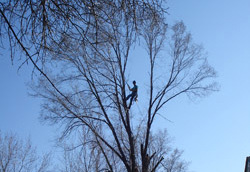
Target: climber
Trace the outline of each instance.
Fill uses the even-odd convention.
[[[133,99],[134,100],[137,101],[138,93],[137,95],[138,87],[136,84],[136,81],[133,81],[133,85],[134,85],[132,89],[131,89],[129,85],[127,84],[129,89],[132,93],[127,96],[126,99],[127,101],[130,97],[130,102],[128,108],[129,110],[132,104]]]

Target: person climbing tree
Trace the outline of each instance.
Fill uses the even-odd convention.
[[[136,81],[133,81],[133,85],[134,85],[132,89],[131,89],[129,85],[128,86],[129,89],[132,93],[127,96],[126,99],[127,101],[130,97],[130,102],[128,108],[129,110],[132,104],[132,102],[135,98],[136,101],[138,94],[137,95],[138,87],[136,84]]]

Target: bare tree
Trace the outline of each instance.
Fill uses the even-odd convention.
[[[18,138],[16,135],[12,134],[5,134],[5,135],[0,132],[0,171],[3,172],[31,172],[29,171],[43,172],[48,171],[50,167],[50,156],[51,155],[47,154],[42,157],[38,157],[35,149],[31,144],[30,140],[28,139],[24,141]]]
[[[92,135],[91,135],[89,130],[87,129],[83,129],[82,132],[79,132],[79,137],[71,137],[71,138],[66,140],[66,138],[62,143],[61,141],[59,145],[63,150],[63,155],[61,158],[62,165],[61,163],[60,168],[61,166],[60,171],[65,172],[71,172],[82,171],[86,172],[97,171],[101,171],[105,161],[102,156],[101,150],[96,142],[91,139]],[[107,169],[108,168],[103,168],[103,170]]]
[[[61,138],[66,138],[70,133],[78,131],[88,135],[87,141],[90,145],[85,144],[81,146],[94,146],[95,149],[90,149],[88,153],[104,163],[96,165],[94,171],[99,171],[103,169],[109,169],[109,171],[148,172],[153,172],[164,167],[165,148],[160,149],[154,145],[152,127],[156,117],[163,111],[166,104],[173,99],[184,94],[191,96],[203,96],[215,90],[216,86],[212,80],[216,75],[213,69],[208,64],[202,48],[192,42],[191,34],[187,33],[183,22],[176,23],[168,33],[168,26],[165,20],[166,10],[164,1],[158,0],[109,0],[69,1],[65,0],[19,1],[9,1],[1,2],[1,28],[0,32],[2,39],[5,31],[9,37],[9,41],[12,52],[19,46],[27,58],[24,62],[31,61],[34,66],[42,75],[34,87],[35,95],[44,98],[42,118],[54,124],[60,124],[65,127]],[[141,114],[142,121],[134,117],[140,115],[128,109],[126,100],[127,92],[126,85],[128,78],[127,65],[130,59],[131,48],[136,47],[139,39],[145,43],[148,54],[148,61],[150,65],[148,83],[149,94],[145,95],[148,101],[147,110]],[[164,63],[163,69],[155,68],[160,58]],[[165,46],[170,54],[159,55]],[[167,33],[172,34],[171,39],[167,39]]]
[[[164,171],[169,172],[185,172],[187,171],[187,167],[189,163],[184,161],[185,160],[181,160],[181,156],[183,152],[178,150],[179,149],[175,149],[172,153],[167,159],[163,161],[162,166],[164,170]]]

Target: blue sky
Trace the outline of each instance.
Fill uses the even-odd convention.
[[[192,33],[194,41],[203,45],[208,55],[209,63],[215,68],[218,73],[217,81],[220,83],[220,91],[202,99],[194,101],[190,101],[184,97],[175,100],[168,105],[166,109],[167,118],[174,122],[170,123],[160,118],[156,121],[158,126],[162,128],[167,127],[169,133],[174,139],[174,145],[179,148],[184,150],[184,158],[192,163],[190,165],[190,170],[196,172],[214,172],[225,171],[230,172],[243,171],[246,156],[250,156],[250,57],[250,0],[227,1],[223,0],[218,1],[214,0],[207,1],[197,0],[169,0],[169,14],[168,19],[170,23],[181,20],[186,24],[188,30]],[[25,65],[18,73],[16,62],[12,67],[10,59],[6,56],[0,56],[0,76],[1,80],[0,89],[0,130],[5,131],[12,131],[17,133],[22,137],[30,136],[32,140],[33,144],[37,146],[39,152],[44,152],[53,149],[53,141],[56,129],[52,127],[41,124],[38,119],[40,109],[39,106],[39,100],[28,96],[28,88],[25,84],[30,80],[30,71]],[[135,63],[130,70],[140,69],[140,64]],[[140,74],[141,70],[139,70],[136,76],[130,75],[140,81]],[[143,85],[139,83],[139,88],[143,89]]]

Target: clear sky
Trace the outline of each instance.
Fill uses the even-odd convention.
[[[245,157],[250,155],[250,46],[250,0],[211,0],[207,1],[203,0],[169,0],[169,14],[168,19],[171,23],[181,20],[186,24],[187,28],[192,34],[195,42],[203,44],[208,56],[209,63],[217,70],[218,74],[217,80],[221,86],[220,91],[202,99],[191,102],[184,97],[177,99],[169,105],[166,109],[167,118],[174,122],[171,123],[161,119],[157,120],[157,125],[163,127],[167,127],[170,134],[174,139],[175,146],[184,150],[184,159],[191,162],[190,166],[190,170],[196,172],[244,172]],[[39,106],[39,100],[28,96],[28,88],[25,84],[30,80],[30,71],[24,66],[17,74],[17,65],[12,66],[10,59],[6,56],[0,56],[0,122],[0,130],[5,131],[12,131],[17,133],[22,137],[30,136],[32,140],[33,144],[37,146],[39,152],[42,152],[53,149],[53,141],[56,131],[53,127],[42,125],[38,119],[40,109]],[[140,72],[140,66],[134,66],[131,70],[138,69]],[[140,76],[131,76],[132,77],[139,80]],[[143,85],[139,83],[139,88],[143,90]]]

